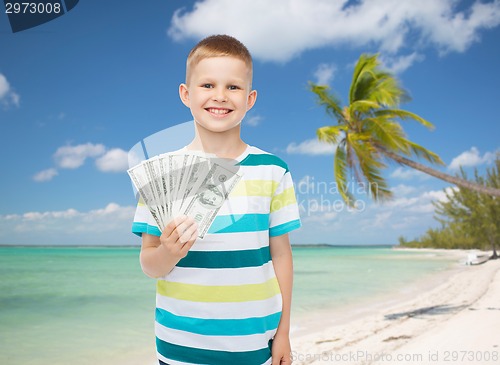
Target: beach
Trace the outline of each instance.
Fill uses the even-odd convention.
[[[294,247],[294,286],[291,336],[294,364],[498,364],[500,316],[500,261],[491,261],[478,266],[465,266],[459,262],[467,257],[468,251],[394,249],[390,247],[312,247]],[[108,365],[118,363],[124,365],[156,365],[153,328],[154,320],[155,281],[142,274],[138,260],[139,248],[73,247],[2,247],[0,251],[0,353],[0,364],[53,365]]]
[[[481,265],[467,266],[460,264],[443,273],[436,273],[430,282],[423,283],[406,293],[399,292],[386,297],[377,299],[376,303],[365,303],[364,310],[355,307],[332,313],[321,312],[309,315],[307,328],[298,333],[292,334],[292,352],[294,364],[433,364],[500,364],[500,260],[486,262]],[[450,251],[438,251],[454,257],[459,261],[467,256],[467,251],[454,250]],[[431,250],[418,250],[422,252],[434,252]]]

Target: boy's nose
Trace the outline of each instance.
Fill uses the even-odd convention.
[[[227,101],[227,97],[225,91],[227,91],[223,88],[216,88],[215,90],[214,88],[213,100],[219,102],[223,102]]]

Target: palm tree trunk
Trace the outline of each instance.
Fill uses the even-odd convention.
[[[498,259],[499,257],[497,253],[496,248],[495,240],[492,235],[489,235],[490,245],[491,243],[493,254],[492,252],[492,257],[491,255],[490,260]]]
[[[387,150],[380,146],[375,147],[383,154],[401,164],[408,166],[432,176],[463,188],[470,189],[481,193],[490,195],[500,197],[500,189],[498,189],[478,184],[472,182],[461,178],[444,173],[409,159]]]

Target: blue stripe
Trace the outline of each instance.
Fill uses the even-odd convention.
[[[254,166],[269,165],[273,165],[278,166],[282,168],[287,172],[289,171],[287,164],[283,160],[276,156],[271,154],[250,154],[238,164],[244,166]]]
[[[143,233],[147,233],[148,234],[157,236],[161,236],[161,232],[158,227],[149,225],[149,224],[142,222],[133,222],[132,227],[132,232],[140,237],[141,237]]]
[[[265,333],[266,331],[275,330],[278,326],[281,316],[281,312],[262,317],[256,317],[240,319],[209,319],[180,316],[174,314],[163,309],[156,308],[156,322],[166,327],[178,330],[209,336],[242,336]]]
[[[265,246],[257,249],[226,251],[188,251],[188,254],[177,263],[176,267],[217,269],[226,268],[259,267],[267,263],[271,260],[269,246]]]
[[[208,233],[228,233],[247,232],[251,232],[267,230],[269,227],[269,214],[239,214],[237,215],[231,215],[217,216],[208,231]]]
[[[270,228],[269,232],[269,236],[272,237],[282,235],[291,231],[295,229],[297,229],[301,227],[301,223],[299,219],[295,219],[297,220],[290,221]]]
[[[159,353],[167,359],[193,364],[218,365],[231,365],[235,364],[254,365],[261,365],[268,361],[271,357],[271,339],[268,344],[268,347],[251,351],[237,352],[201,349],[178,345],[166,342],[156,337],[156,346]]]

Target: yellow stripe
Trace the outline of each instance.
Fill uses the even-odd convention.
[[[271,197],[280,183],[272,180],[245,180],[239,182],[234,188],[230,195],[233,196],[264,196]]]
[[[282,208],[296,203],[296,198],[295,194],[294,189],[293,187],[289,187],[291,188],[286,189],[281,193],[273,197],[271,204],[271,213],[279,210]]]
[[[242,302],[268,299],[275,295],[280,293],[279,285],[275,277],[265,282],[260,284],[231,285],[223,286],[209,286],[193,284],[188,284],[158,280],[157,285],[157,293],[163,296],[184,300],[198,302]]]

